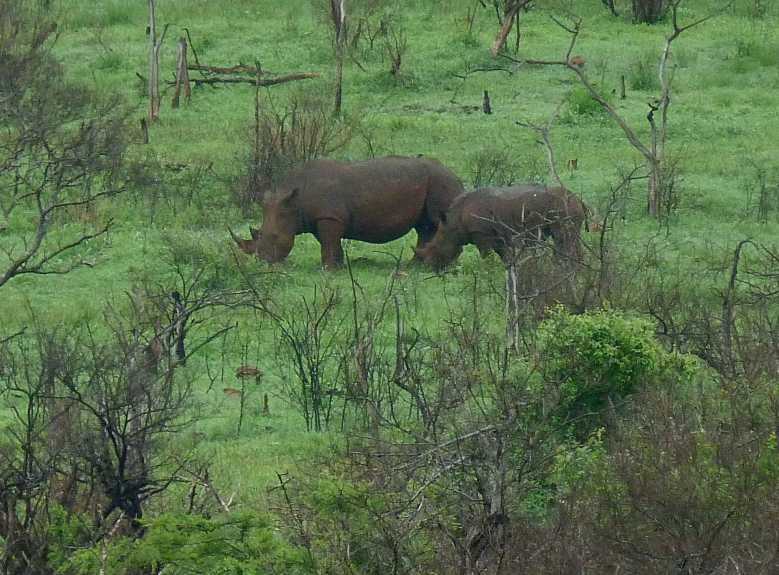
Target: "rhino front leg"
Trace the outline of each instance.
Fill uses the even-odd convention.
[[[344,256],[341,244],[341,239],[345,231],[345,227],[341,222],[334,220],[321,220],[317,222],[317,236],[321,246],[321,258],[322,264],[325,269],[335,269],[342,266],[344,261]]]
[[[436,231],[437,230],[428,223],[424,223],[415,227],[417,234],[417,245],[411,261],[417,263],[422,261],[421,257],[417,254],[417,250],[423,249],[432,239]]]

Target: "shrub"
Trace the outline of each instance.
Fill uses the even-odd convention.
[[[180,513],[167,513],[147,522],[143,538],[135,540],[121,537],[110,544],[106,558],[100,556],[105,552],[98,547],[75,553],[65,564],[69,572],[82,573],[95,573],[103,566],[106,571],[117,575],[164,572],[174,574],[197,573],[217,573],[227,575],[243,575],[300,574],[313,572],[306,558],[305,551],[281,539],[268,516],[247,512],[219,516],[212,518]]]
[[[560,418],[566,421],[601,412],[611,403],[617,403],[636,391],[643,384],[673,371],[677,375],[689,375],[693,369],[691,359],[664,351],[654,337],[651,324],[642,320],[628,318],[616,312],[602,311],[572,316],[559,307],[539,328],[539,337],[543,355],[541,367],[545,380],[555,388],[557,397],[557,408]]]
[[[356,119],[337,117],[332,113],[329,100],[322,95],[300,90],[292,93],[283,107],[277,107],[271,99],[256,99],[255,120],[250,153],[246,159],[247,171],[235,191],[236,203],[246,212],[282,179],[292,167],[302,162],[331,154],[347,146],[351,139],[356,123]]]
[[[599,102],[592,98],[592,97],[586,88],[582,86],[576,86],[569,95],[568,100],[568,111],[571,116],[595,116],[604,113],[603,109]]]
[[[647,91],[659,89],[659,81],[657,55],[651,52],[647,52],[635,58],[630,67],[628,73],[628,80],[630,87],[634,90],[638,90]]]

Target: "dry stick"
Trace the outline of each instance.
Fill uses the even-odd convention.
[[[557,119],[564,103],[567,99],[563,99],[559,104],[548,121],[544,125],[539,125],[528,122],[516,121],[517,125],[530,129],[536,132],[541,138],[538,143],[544,145],[546,150],[551,175],[561,188],[566,188],[563,183],[556,168],[556,162],[553,148],[550,139],[549,134],[552,126]]]
[[[188,104],[191,97],[191,86],[188,73],[187,60],[187,42],[184,37],[180,37],[177,46],[177,58],[175,88],[174,95],[172,99],[172,108],[178,108],[182,86],[184,89],[184,95]]]
[[[122,520],[124,519],[124,511],[121,511],[108,534],[102,539],[101,544],[100,564],[99,575],[105,575],[109,552],[108,545],[110,541],[117,532]]]
[[[140,118],[140,125],[142,134],[142,138],[143,144],[149,144],[149,136],[148,123],[146,118]]]
[[[190,33],[188,28],[183,28],[186,34],[187,40],[190,47],[191,48],[196,65],[200,64],[194,44],[191,39]]]
[[[155,0],[148,0],[149,12],[149,26],[148,30],[149,38],[149,73],[148,84],[149,106],[148,116],[150,121],[154,121],[159,116],[159,85],[158,64],[156,46],[156,5]]]
[[[484,114],[492,114],[491,102],[488,91],[484,89],[483,94],[483,103],[482,108]]]
[[[241,391],[240,395],[239,418],[236,436],[240,437],[245,410],[246,394],[246,384],[245,382],[246,378],[241,378]]]
[[[734,315],[734,301],[736,284],[741,253],[745,245],[753,243],[750,239],[745,239],[740,241],[734,253],[730,277],[727,290],[723,299],[722,310],[722,339],[723,355],[727,363],[731,376],[735,376],[735,367],[733,364],[732,340],[735,320]]]
[[[287,490],[286,485],[290,480],[284,480],[283,476],[288,476],[288,473],[281,474],[277,472],[276,473],[279,483],[278,489],[279,487],[281,489],[288,509],[297,524],[299,535],[304,545],[312,565],[316,564],[311,548],[310,538],[307,533],[302,519],[295,510],[293,506]]]
[[[149,83],[148,87],[149,97],[149,120],[154,121],[158,119],[160,108],[159,73],[159,55],[162,44],[169,25],[165,25],[162,34],[158,41],[156,34],[156,0],[149,0],[149,36],[150,40],[149,59]]]
[[[251,183],[252,188],[251,193],[253,194],[257,193],[260,167],[261,161],[261,118],[260,107],[261,67],[259,60],[256,60],[256,67],[254,109],[254,137],[253,164],[252,168],[253,180]]]

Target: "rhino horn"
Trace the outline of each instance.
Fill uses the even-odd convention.
[[[250,253],[246,246],[246,241],[237,236],[232,230],[229,226],[227,228],[230,235],[234,241],[239,247],[243,252]]]

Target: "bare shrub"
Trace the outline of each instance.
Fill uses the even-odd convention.
[[[393,18],[387,17],[382,19],[380,29],[383,41],[384,52],[389,60],[390,64],[390,74],[398,80],[402,80],[401,70],[403,59],[408,48],[407,37],[401,22]]]
[[[165,162],[155,154],[146,154],[140,160],[128,162],[125,171],[129,190],[128,195],[138,208],[143,210],[150,225],[154,224],[160,216],[169,215],[177,219],[183,211],[194,207],[199,212],[207,212],[215,195],[207,193],[220,182],[220,178],[214,170],[212,163],[193,163]]]
[[[331,290],[315,291],[311,298],[303,297],[293,303],[293,308],[285,310],[267,310],[279,333],[277,352],[278,365],[291,373],[285,391],[299,410],[305,421],[306,430],[320,432],[328,429],[336,399],[342,392],[338,385],[337,374],[339,367],[338,345],[341,334],[343,323],[335,314],[339,294]]]
[[[299,479],[285,493],[284,511],[295,539],[308,546],[319,565],[334,572],[355,571],[424,573],[429,571],[473,573],[512,572],[509,560],[519,562],[510,545],[517,530],[535,528],[523,519],[525,513],[553,514],[554,482],[551,478],[559,454],[577,449],[580,443],[572,438],[577,430],[586,435],[584,422],[595,424],[606,409],[623,402],[640,382],[652,380],[672,365],[643,325],[633,331],[631,321],[608,316],[558,316],[556,321],[570,322],[573,335],[555,323],[548,326],[545,337],[536,342],[529,336],[519,354],[507,354],[504,336],[481,310],[484,287],[475,275],[465,309],[451,308],[443,333],[407,334],[403,324],[406,311],[389,288],[382,303],[354,296],[355,337],[336,342],[337,354],[357,367],[350,379],[360,382],[355,404],[368,404],[369,434],[360,427],[350,434],[344,457],[330,458],[315,479]],[[609,350],[604,354],[581,351],[592,359],[580,381],[569,368],[577,361],[568,350],[588,345]],[[389,312],[394,305],[395,346],[385,341]],[[616,371],[628,378],[610,377]]]
[[[504,147],[499,148],[487,148],[472,154],[469,160],[469,170],[473,187],[478,188],[486,186],[509,186],[519,182],[536,181],[541,177],[537,174],[528,178],[528,166],[523,166],[519,156],[516,152]],[[530,166],[531,170],[538,166]]]
[[[769,526],[776,522],[779,510],[775,487],[779,469],[765,463],[776,456],[774,422],[769,411],[776,406],[776,393],[767,386],[751,389],[752,400],[743,393],[703,386],[680,388],[667,384],[647,392],[616,425],[604,460],[584,474],[585,481],[569,495],[567,506],[572,512],[575,529],[584,534],[590,570],[618,569],[633,573],[678,572],[688,574],[758,572],[770,572],[777,568],[777,532]]]
[[[9,239],[4,237],[0,247],[5,260],[0,266],[0,287],[19,275],[66,273],[77,267],[92,265],[79,254],[84,245],[107,233],[112,222],[96,215],[93,207],[123,190],[120,169],[125,149],[126,113],[117,99],[103,101],[89,90],[68,80],[62,67],[52,54],[51,48],[57,27],[42,11],[21,0],[11,0],[0,5],[0,88],[0,123],[3,127],[3,140],[0,162],[0,227],[11,227],[19,232]],[[53,226],[53,222],[70,222],[80,219],[89,226]]]
[[[221,324],[225,315],[210,312],[232,305],[233,294],[217,293],[209,287],[207,274],[196,270],[188,273],[181,264],[174,272],[181,282],[175,292],[136,288],[125,303],[107,307],[101,320],[83,321],[65,331],[48,325],[40,316],[31,315],[26,332],[0,342],[0,405],[9,416],[0,424],[0,535],[4,543],[0,558],[5,573],[50,573],[53,548],[67,544],[87,548],[118,533],[141,535],[145,507],[150,499],[166,490],[175,480],[179,468],[190,458],[188,442],[171,439],[187,429],[197,415],[192,395],[191,378],[181,372],[187,359],[231,327]],[[63,513],[81,526],[75,533],[60,529]]]
[[[357,121],[353,118],[338,118],[333,115],[328,101],[320,95],[300,90],[292,92],[284,104],[280,107],[267,92],[265,98],[259,95],[255,103],[255,120],[251,144],[251,152],[245,161],[247,166],[246,174],[235,189],[234,196],[236,203],[246,212],[281,180],[292,167],[305,161],[330,155],[348,145],[351,140]]]

